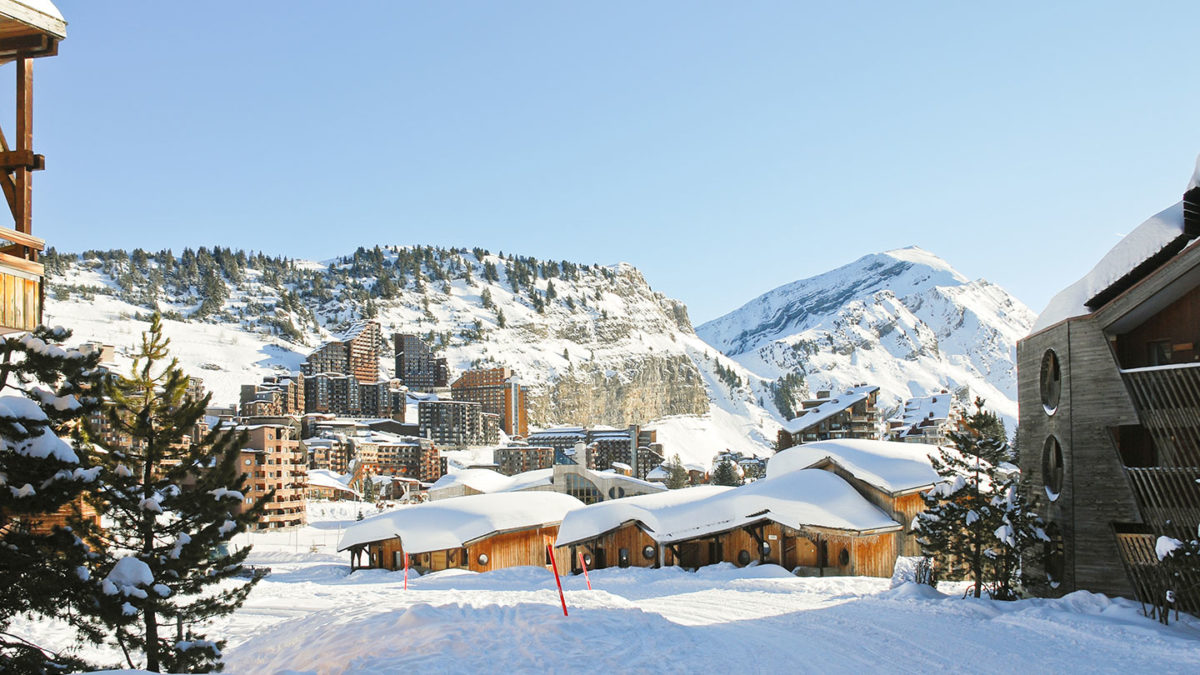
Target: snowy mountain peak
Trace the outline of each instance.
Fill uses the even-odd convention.
[[[794,390],[775,398],[782,409],[788,407],[788,401],[820,389],[839,389],[863,382],[880,385],[882,407],[898,407],[906,398],[966,386],[986,397],[990,406],[1010,420],[1015,419],[1015,341],[1027,333],[1035,316],[1025,305],[998,286],[982,279],[971,281],[933,253],[914,246],[865,256],[834,270],[776,288],[731,313],[698,327],[696,334],[757,375]],[[797,390],[797,382],[803,382],[806,390]]]

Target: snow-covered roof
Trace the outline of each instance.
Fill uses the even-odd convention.
[[[339,551],[358,545],[399,537],[406,552],[412,554],[463,547],[476,540],[492,534],[559,523],[568,512],[583,506],[582,502],[571,496],[554,492],[509,492],[505,493],[477,495],[404,507],[360,521],[347,528],[338,546]]]
[[[1092,309],[1085,304],[1136,268],[1185,236],[1183,202],[1181,201],[1149,218],[1114,246],[1087,275],[1054,296],[1037,319],[1031,331],[1035,333],[1066,319],[1091,313]],[[1188,185],[1188,191],[1200,185],[1200,157]]]
[[[909,398],[898,415],[888,422],[907,428],[900,433],[907,436],[914,428],[931,421],[936,422],[943,422],[949,418],[954,397],[952,394],[943,392],[927,396]]]
[[[568,513],[560,526],[556,547],[595,538],[615,529],[625,523],[635,521],[643,524],[651,533],[667,529],[659,520],[660,514],[669,518],[670,509],[710,498],[733,489],[725,486],[702,485],[698,486],[599,502]]]
[[[808,443],[786,449],[770,458],[767,467],[767,479],[816,466],[827,460],[833,462],[857,478],[890,494],[895,494],[928,487],[940,479],[932,466],[930,456],[939,451],[935,445],[856,439],[837,439]]]
[[[51,0],[3,0],[0,4],[0,13],[38,30],[60,38],[66,38],[66,23],[63,16]]]
[[[879,390],[879,386],[871,385],[864,385],[849,389],[843,393],[826,399],[820,399],[824,401],[818,405],[801,411],[799,416],[788,421],[783,426],[786,431],[791,434],[798,433],[815,425],[835,415],[860,402],[868,399],[871,394]]]
[[[497,493],[524,490],[552,483],[553,469],[541,469],[520,473],[513,476],[507,476],[491,469],[473,468],[446,474],[437,480],[429,489],[435,491],[445,489],[458,485],[463,485],[481,493]]]
[[[322,469],[311,469],[307,471],[306,484],[313,487],[330,488],[348,492],[360,497],[360,493],[349,486],[345,476],[341,476],[331,471]]]
[[[594,538],[633,520],[640,523],[649,536],[660,543],[671,543],[721,532],[768,520],[794,528],[809,526],[851,531],[899,530],[900,526],[879,508],[869,502],[837,475],[819,470],[789,472],[735,488],[703,486],[594,504],[567,515],[559,529],[558,546]]]

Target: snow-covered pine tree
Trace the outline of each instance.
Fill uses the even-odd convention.
[[[0,672],[50,673],[87,668],[88,664],[67,654],[54,654],[8,631],[13,616],[26,614],[63,618],[72,616],[84,640],[96,639],[98,632],[78,614],[90,609],[91,576],[88,567],[94,555],[85,542],[90,524],[80,517],[78,506],[81,494],[95,483],[101,469],[90,466],[88,455],[65,443],[59,436],[73,435],[77,448],[86,447],[86,427],[79,422],[99,404],[97,393],[103,373],[98,367],[99,351],[64,348],[61,344],[71,333],[61,328],[39,327],[32,332],[0,339],[0,550]]]
[[[132,652],[142,652],[146,661],[139,666],[151,671],[190,672],[220,669],[222,641],[210,641],[197,631],[204,621],[230,613],[242,604],[257,579],[235,584],[223,583],[237,575],[250,548],[231,553],[225,549],[230,538],[256,522],[271,494],[250,505],[243,502],[244,477],[237,464],[246,436],[215,429],[193,442],[184,442],[205,412],[210,396],[195,399],[188,391],[190,380],[170,357],[159,317],[155,315],[136,355],[129,375],[109,380],[104,389],[110,401],[106,412],[113,429],[126,441],[113,444],[102,458],[105,476],[104,487],[92,495],[92,501],[107,519],[101,536],[107,556],[97,576],[103,574],[100,611],[131,667],[135,669]]]
[[[965,577],[973,582],[971,590],[976,598],[980,597],[989,579],[989,569],[999,543],[995,533],[1004,523],[1004,508],[993,503],[1001,482],[996,466],[984,459],[983,455],[994,456],[1003,451],[1004,437],[984,434],[984,430],[995,430],[990,422],[993,416],[982,408],[983,401],[977,399],[974,412],[965,418],[960,429],[948,434],[955,448],[941,447],[939,455],[932,456],[933,467],[941,479],[924,497],[928,509],[916,516],[914,530],[924,553],[936,559],[943,570],[965,569]]]
[[[666,468],[668,475],[665,486],[669,489],[679,489],[688,486],[688,473],[681,461],[680,456],[676,453],[666,464]]]
[[[730,486],[739,486],[742,482],[732,462],[727,458],[723,458],[715,467],[711,483],[715,485]]]
[[[993,532],[999,544],[993,548],[992,563],[992,574],[993,584],[991,595],[994,599],[1013,600],[1020,598],[1019,589],[1022,583],[1022,563],[1036,546],[1049,541],[1044,522],[1029,506],[1019,488],[1020,471],[1010,465],[1002,465],[1001,470],[1009,471],[993,496],[992,505],[1000,510],[1001,526]]]

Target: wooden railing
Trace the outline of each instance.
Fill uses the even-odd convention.
[[[1131,395],[1141,423],[1150,433],[1159,455],[1159,466],[1192,467],[1200,466],[1200,363],[1123,370],[1122,375]]]

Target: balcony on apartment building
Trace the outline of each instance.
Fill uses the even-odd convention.
[[[40,322],[43,292],[42,288],[44,276],[43,265],[36,260],[45,247],[45,242],[37,237],[9,228],[0,228],[0,308],[0,333],[32,330]]]

